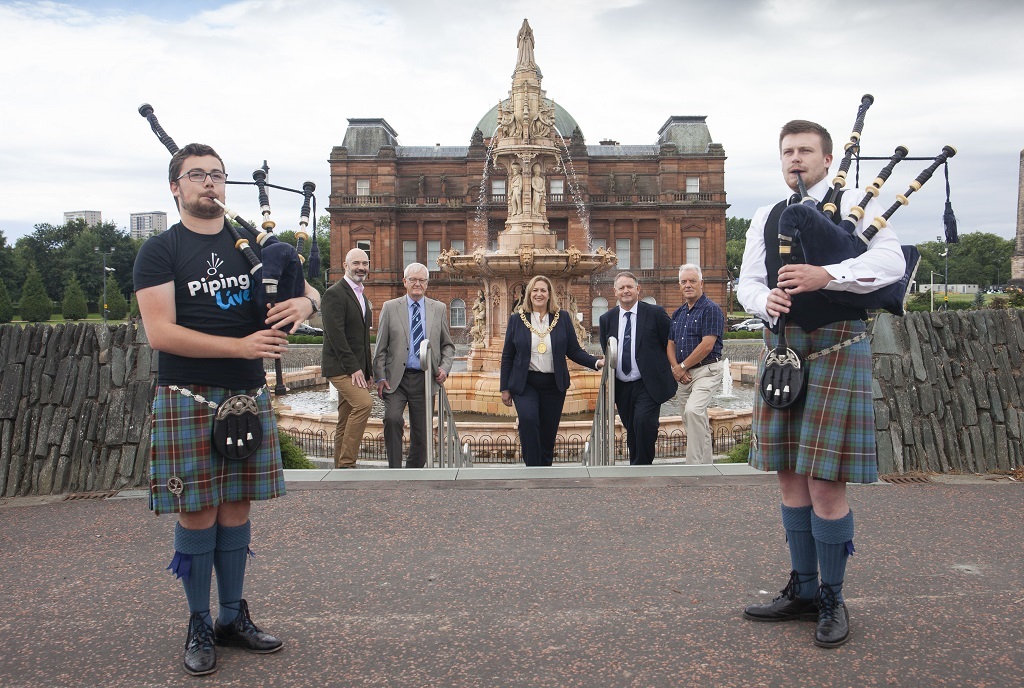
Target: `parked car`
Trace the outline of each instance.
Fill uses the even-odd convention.
[[[761,331],[764,327],[764,322],[758,318],[750,318],[734,325],[730,327],[730,331]]]

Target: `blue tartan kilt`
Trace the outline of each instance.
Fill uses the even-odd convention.
[[[158,386],[154,397],[151,441],[150,486],[150,507],[156,514],[198,511],[227,502],[270,499],[286,493],[275,418],[269,392],[265,391],[256,399],[264,434],[260,448],[248,459],[237,461],[225,459],[216,452],[212,444],[212,430],[215,410],[165,386]],[[231,395],[247,393],[244,389],[235,391],[204,385],[192,385],[187,389],[218,405]],[[180,494],[175,494],[172,488],[180,488]]]
[[[791,470],[798,474],[831,481],[870,483],[878,480],[874,415],[872,399],[872,363],[869,339],[865,339],[840,350],[808,362],[806,356],[865,332],[865,323],[858,321],[842,321],[807,333],[795,325],[787,325],[786,332],[788,346],[805,359],[807,386],[803,403],[795,408],[779,410],[765,404],[759,393],[755,395],[749,463],[764,471]],[[766,346],[772,349],[777,345],[778,336],[765,329],[764,338]],[[758,369],[759,378],[765,359],[766,351],[759,360]]]

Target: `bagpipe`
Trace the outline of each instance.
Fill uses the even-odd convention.
[[[245,257],[251,267],[250,272],[257,287],[253,293],[260,312],[265,314],[268,306],[272,306],[279,301],[299,297],[305,294],[304,258],[302,254],[305,242],[311,238],[308,232],[311,214],[315,217],[315,183],[306,180],[301,191],[267,183],[268,167],[264,161],[264,166],[253,172],[253,184],[257,187],[262,217],[261,231],[217,199],[213,199],[224,211],[226,219],[224,224],[234,240],[235,246]],[[279,239],[274,233],[275,223],[271,218],[268,187],[301,194],[303,198],[295,247]],[[154,134],[173,156],[180,148],[161,126],[151,105],[143,104],[138,108],[139,114],[148,121]],[[320,257],[314,224],[308,269],[312,276],[320,273]],[[282,394],[286,392],[280,358],[275,360],[276,383],[275,394]],[[251,241],[262,247],[258,257],[251,247]],[[226,184],[251,184],[246,182],[227,181]]]
[[[859,149],[866,111],[874,101],[873,95],[865,94],[862,98],[853,129],[837,174],[819,211],[818,200],[809,196],[802,178],[797,174],[799,202],[785,208],[778,219],[779,253],[783,264],[801,263],[821,266],[835,264],[862,255],[878,232],[887,227],[889,218],[899,207],[907,205],[909,196],[922,187],[939,167],[956,154],[956,148],[947,145],[910,184],[906,193],[896,195],[896,201],[860,233],[855,230],[872,199],[876,198],[897,164],[908,157],[908,149],[902,145],[897,147],[873,182],[867,186],[863,197],[841,222],[837,222],[839,198],[854,156],[860,161]],[[796,352],[788,348],[785,335],[785,313],[779,316],[777,346],[768,352],[759,385],[762,398],[769,406],[780,409],[792,406],[801,401],[806,382],[804,362]],[[863,310],[883,309],[899,316],[904,315],[906,301],[921,259],[918,249],[911,245],[902,245],[906,265],[905,273],[894,283],[865,294],[837,291],[820,291],[829,301]],[[948,242],[956,242],[956,224],[948,198],[948,175],[947,171],[947,199],[944,217]]]

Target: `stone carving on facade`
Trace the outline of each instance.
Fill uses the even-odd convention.
[[[555,120],[555,110],[553,100],[549,103],[541,103],[531,123],[531,135],[537,137],[549,137],[554,128]]]
[[[511,303],[513,312],[523,304],[524,300],[525,289],[524,284],[518,283],[513,288],[511,295]]]
[[[532,168],[531,187],[531,209],[534,215],[544,215],[546,212],[546,204],[545,200],[546,192],[546,182],[540,163],[535,163]]]
[[[580,312],[577,300],[575,296],[569,294],[568,301],[568,311],[570,315],[578,341],[582,344],[588,341],[588,334],[579,317]]]
[[[599,256],[603,266],[612,265],[617,262],[617,257],[615,253],[602,246],[595,251],[595,255]]]
[[[446,197],[447,195],[447,179],[446,174],[442,173],[440,176],[440,195]]]
[[[492,312],[497,311],[500,307],[501,295],[500,288],[497,284],[493,284],[491,290],[491,296]]]
[[[485,348],[486,324],[486,299],[483,289],[478,290],[477,298],[472,306],[473,318],[473,325],[471,331],[472,342],[471,346],[474,348]]]
[[[523,274],[532,274],[535,258],[534,248],[531,246],[522,246],[519,255],[520,268]]]
[[[582,256],[582,252],[574,245],[570,245],[567,250],[567,268],[570,270],[574,269],[580,263]]]
[[[631,193],[635,195],[637,192],[638,175],[635,173],[631,173]]]
[[[516,70],[523,69],[536,69],[537,67],[534,56],[534,33],[525,18],[517,37],[518,56],[517,61]]]
[[[509,217],[521,215],[523,211],[522,203],[523,195],[523,181],[521,169],[518,164],[513,163],[509,174],[508,195]]]
[[[449,271],[453,266],[452,257],[460,255],[460,251],[457,249],[451,248],[449,249],[442,249],[437,259],[437,264],[442,271]]]
[[[513,114],[512,108],[511,99],[506,103],[499,103],[499,110],[498,114],[499,120],[499,131],[502,137],[515,137],[520,135],[520,131],[516,131],[520,124]]]
[[[421,174],[418,178],[417,185],[418,183],[418,196],[423,197],[425,194],[425,175]]]
[[[483,132],[477,126],[474,131],[471,137],[470,146],[482,146],[484,141]]]
[[[610,172],[608,176],[608,194],[613,196],[616,192],[616,181],[614,173]]]

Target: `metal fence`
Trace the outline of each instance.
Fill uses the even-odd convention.
[[[461,440],[471,445],[475,464],[521,464],[519,437],[515,432],[494,435],[462,435]],[[307,455],[317,457],[329,457],[333,455],[335,433],[322,430],[290,430],[282,430],[291,436]],[[554,463],[579,463],[587,440],[581,433],[557,438],[554,453]],[[750,426],[737,425],[730,428],[720,427],[712,436],[713,451],[717,454],[726,453],[749,438]],[[682,431],[665,432],[661,431],[656,446],[656,458],[684,457],[686,450],[686,437]],[[383,435],[365,434],[361,444],[359,458],[368,461],[387,461]],[[615,438],[614,449],[616,461],[627,461],[628,455],[625,433],[618,433]],[[403,451],[408,451],[408,444],[404,442]]]

